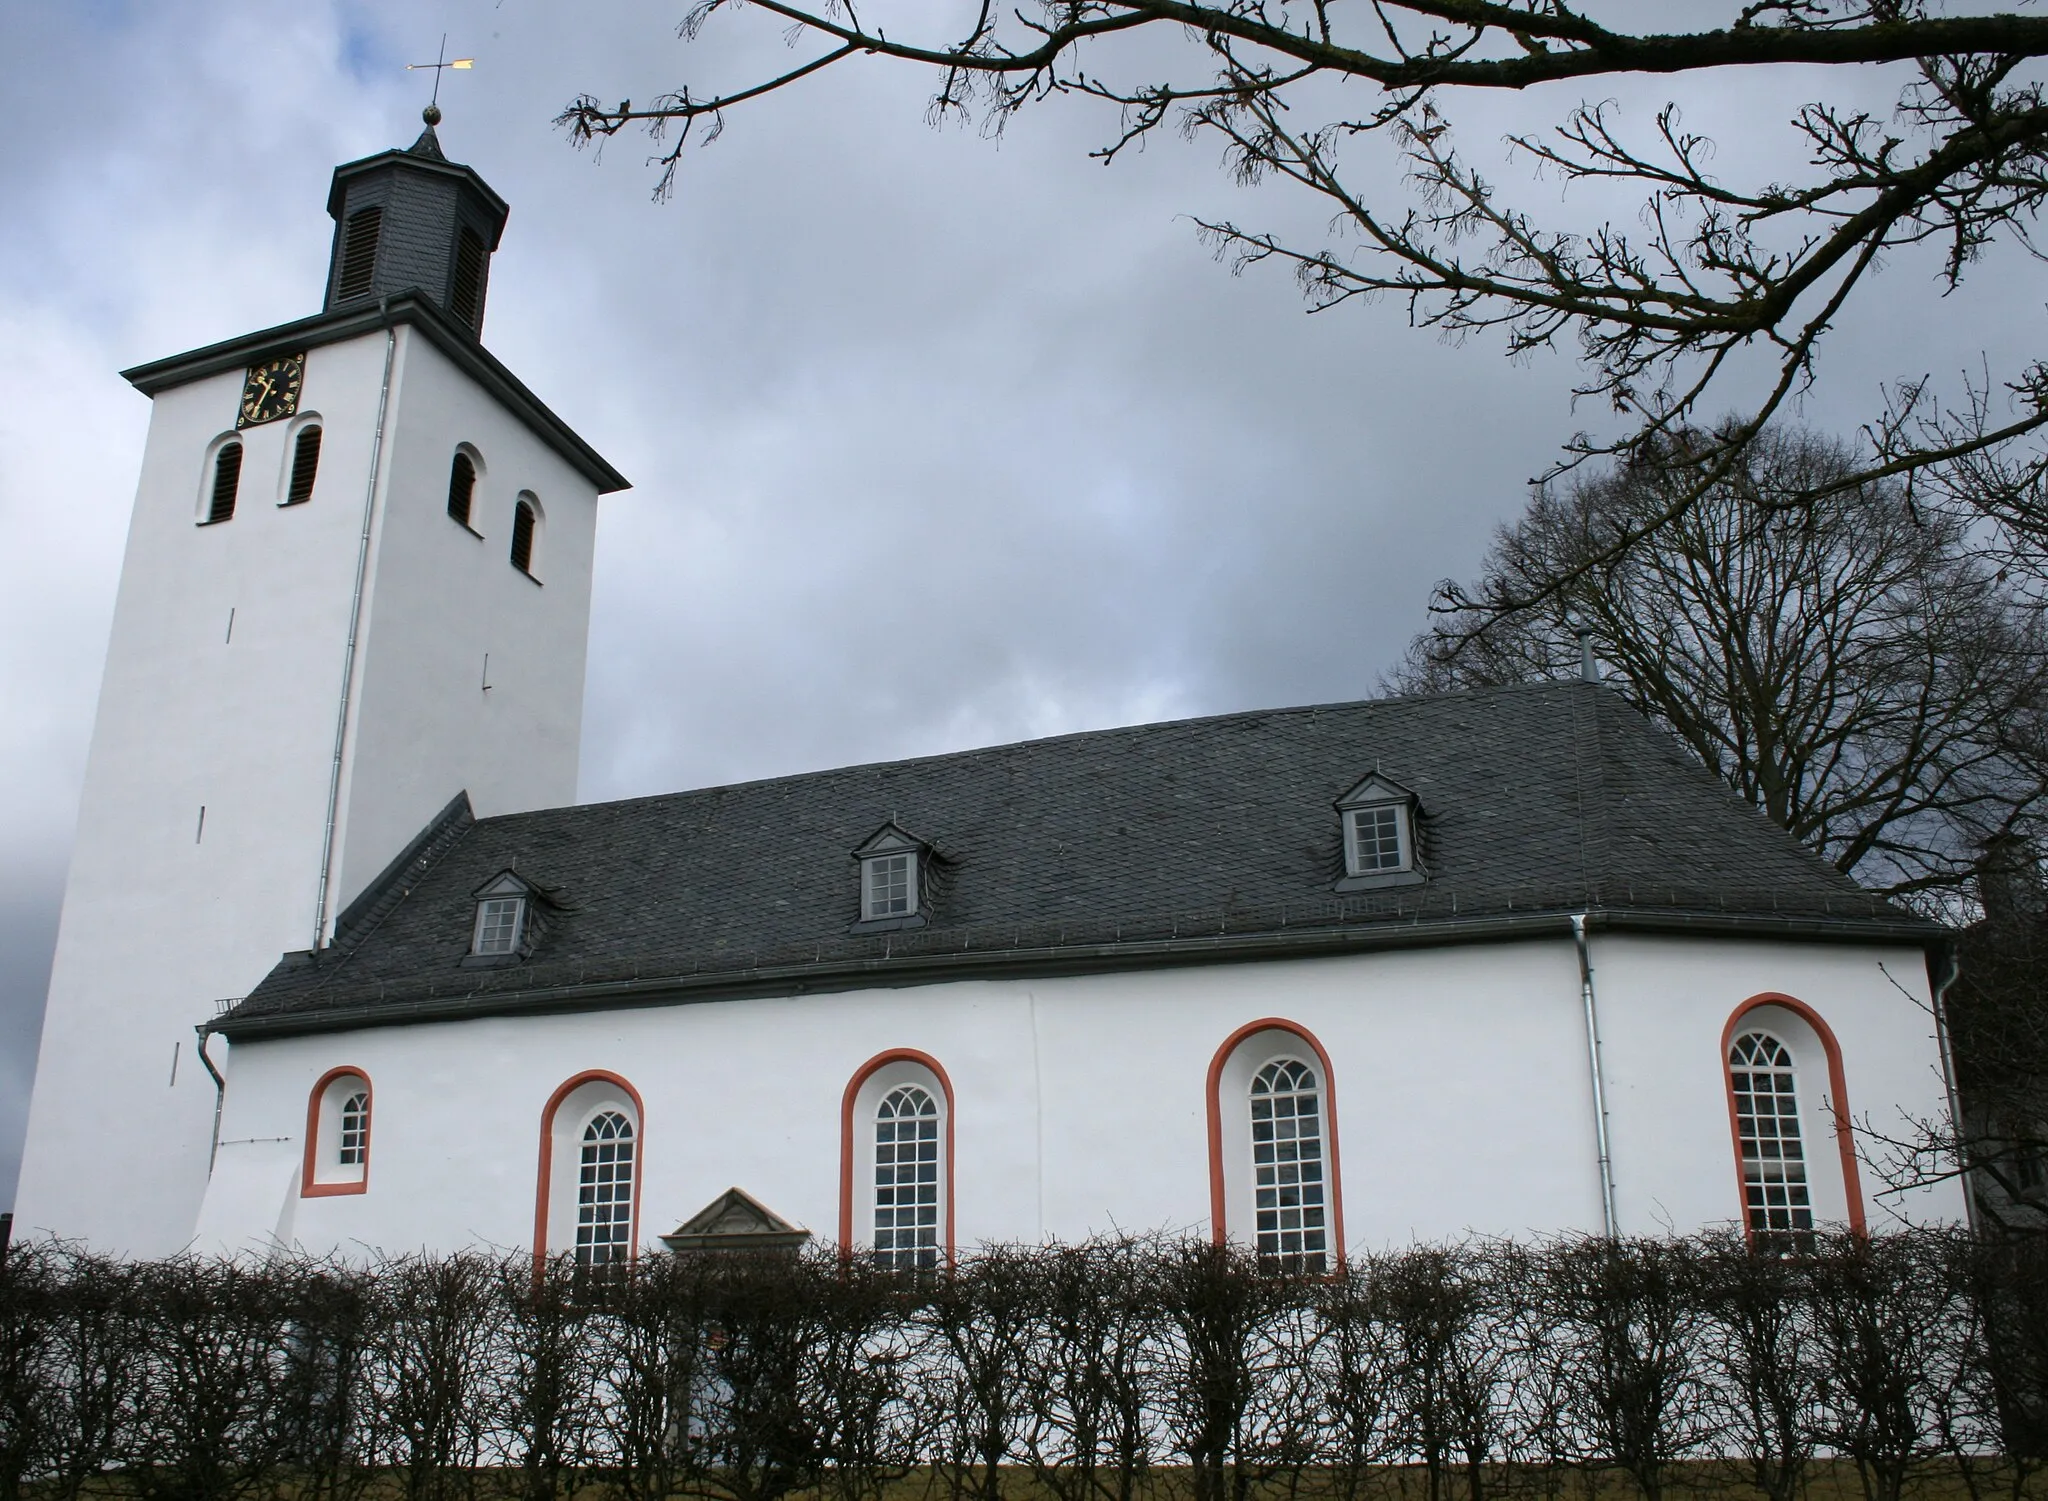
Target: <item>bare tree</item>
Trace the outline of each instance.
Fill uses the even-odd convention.
[[[1659,34],[1631,28],[1632,9],[1553,0],[1054,0],[1013,8],[981,0],[934,36],[930,10],[898,18],[849,0],[751,0],[799,49],[792,67],[718,91],[678,88],[643,105],[579,97],[558,118],[579,145],[641,125],[655,136],[663,195],[692,136],[716,138],[731,111],[796,88],[826,69],[878,59],[930,70],[936,121],[981,112],[993,129],[1027,106],[1077,96],[1115,105],[1121,121],[1094,155],[1107,160],[1165,128],[1221,139],[1239,180],[1276,179],[1312,194],[1335,212],[1328,244],[1295,244],[1222,220],[1201,224],[1222,255],[1242,265],[1270,259],[1292,267],[1316,306],[1389,295],[1405,302],[1411,322],[1454,336],[1498,330],[1510,354],[1573,344],[1585,370],[1580,389],[1618,414],[1619,437],[1573,439],[1565,459],[1636,450],[1722,404],[1761,352],[1775,373],[1694,480],[1707,488],[1788,400],[1814,381],[1823,336],[1902,246],[1939,247],[1938,288],[1953,289],[1985,247],[2004,236],[2025,248],[2048,187],[2048,106],[2035,62],[2048,53],[2048,16],[1948,14],[1933,0],[1748,0],[1719,23]],[[1922,372],[1900,372],[1872,394],[1866,443],[1845,483],[1914,475],[2036,540],[2048,533],[2048,453],[2034,440],[2048,419],[2048,366],[2034,361],[1939,397]],[[1823,96],[1830,76],[1874,64],[1897,64],[1898,94],[1888,113],[1819,97],[1793,109],[1769,180],[1738,181],[1711,166],[1715,143],[1684,127],[1681,100],[1633,121],[1607,96],[1623,75],[1656,75],[1697,91],[1707,70],[1793,68]],[[1509,149],[1539,174],[1638,194],[1640,228],[1549,225],[1511,200],[1455,143],[1450,118],[1459,101],[1548,85],[1579,93],[1551,127],[1509,136]],[[745,7],[741,0],[695,0],[681,24],[687,40]],[[1405,169],[1406,194],[1365,185],[1384,181],[1382,143]],[[1681,490],[1639,525],[1653,531],[1696,498]],[[1499,608],[1529,601],[1480,595],[1462,602]],[[1164,33],[1157,48],[1132,48],[1131,33]]]
[[[1581,631],[1615,674],[1615,689],[1766,815],[1866,886],[1938,909],[1968,896],[1989,844],[2032,835],[2048,808],[2048,642],[2039,613],[1975,548],[1968,528],[1952,514],[1915,509],[1896,480],[1853,483],[1854,455],[1808,432],[1771,431],[1752,442],[1732,469],[1720,463],[1717,440],[1674,441],[1654,460],[1537,489],[1521,519],[1498,533],[1476,594],[1548,598],[1539,606],[1490,617],[1482,638],[1472,638],[1483,610],[1453,612],[1418,637],[1388,686],[1413,691],[1578,676]],[[1621,555],[1613,547],[1696,489],[1701,473],[1719,474],[1682,516]],[[1796,513],[1775,510],[1777,497],[1814,490],[1833,492]]]

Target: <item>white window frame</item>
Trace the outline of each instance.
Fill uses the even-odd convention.
[[[942,1093],[922,1080],[905,1080],[884,1091],[871,1114],[869,1125],[872,1158],[868,1186],[872,1255],[878,1266],[900,1270],[936,1268],[943,1253],[945,1197],[947,1191],[945,1155],[945,1110]],[[915,1094],[923,1106],[909,1114],[883,1114],[893,1103]],[[883,1163],[885,1130],[891,1135],[888,1164]],[[913,1148],[908,1164],[901,1160],[905,1144]],[[906,1184],[902,1176],[907,1166],[916,1175]],[[907,1144],[902,1134],[907,1123],[913,1131]],[[885,1191],[892,1201],[886,1208],[882,1203]],[[881,1222],[886,1214],[893,1222],[886,1228]]]
[[[1253,1213],[1251,1238],[1257,1256],[1293,1270],[1321,1272],[1332,1263],[1333,1220],[1329,1136],[1325,1104],[1326,1082],[1316,1062],[1290,1054],[1277,1054],[1254,1070],[1246,1094]],[[1290,1105],[1289,1121],[1310,1120],[1313,1131],[1283,1138],[1281,1119],[1272,1104],[1284,1097]],[[1285,1088],[1273,1088],[1269,1076],[1284,1070],[1293,1072]],[[1312,1184],[1300,1169],[1311,1159],[1314,1167]],[[1301,1156],[1302,1143],[1313,1142],[1313,1159]],[[1304,1096],[1312,1108],[1304,1115],[1298,1108]],[[1295,1168],[1295,1183],[1286,1183],[1288,1166]],[[1258,1102],[1266,1099],[1269,1109],[1262,1119]],[[1261,1160],[1260,1147],[1269,1148],[1269,1160]],[[1289,1236],[1298,1238],[1298,1244],[1288,1245]]]
[[[916,916],[920,909],[920,873],[918,853],[915,849],[885,851],[862,857],[862,921],[900,920]],[[890,910],[879,905],[884,888],[882,871],[897,860],[903,862],[904,897],[905,905],[901,910]]]
[[[1815,1228],[1812,1176],[1802,1109],[1797,1055],[1782,1037],[1767,1027],[1746,1025],[1731,1041],[1728,1055],[1729,1084],[1736,1121],[1743,1181],[1745,1226],[1751,1238],[1810,1238]]]
[[[1356,877],[1397,874],[1412,871],[1414,867],[1412,827],[1407,804],[1396,801],[1385,801],[1350,807],[1344,810],[1345,853],[1347,874]],[[1360,835],[1360,822],[1369,819],[1376,821],[1383,812],[1392,812],[1397,846],[1397,864],[1365,866]]]
[[[523,940],[527,914],[527,898],[518,895],[487,896],[478,900],[471,952],[476,957],[503,957],[517,955]],[[493,910],[509,904],[512,909],[512,920],[508,940],[500,947],[485,947],[486,933]]]

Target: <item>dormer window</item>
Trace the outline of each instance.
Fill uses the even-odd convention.
[[[925,889],[929,871],[929,846],[891,822],[886,824],[853,852],[860,867],[860,908],[855,930],[877,930],[923,926],[925,921]]]
[[[1337,883],[1337,891],[1351,891],[1418,883],[1424,879],[1417,857],[1415,839],[1416,797],[1411,791],[1377,771],[1354,786],[1335,805],[1341,821],[1345,874]]]
[[[515,960],[530,951],[534,935],[531,908],[534,888],[508,869],[474,893],[477,902],[470,954],[470,960]]]

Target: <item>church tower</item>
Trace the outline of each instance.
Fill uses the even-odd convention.
[[[326,946],[351,901],[464,793],[477,816],[570,804],[575,792],[597,497],[627,483],[480,343],[490,270],[508,208],[475,171],[442,155],[433,108],[416,143],[337,168],[327,202],[336,229],[321,313],[123,372],[154,403],[127,543],[51,979],[15,1215],[19,1234],[56,1233],[120,1255],[166,1255],[189,1241],[210,1168],[222,1041],[202,1057],[194,1028],[255,985],[284,952]]]

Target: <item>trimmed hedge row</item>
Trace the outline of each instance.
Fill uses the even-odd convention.
[[[1332,1275],[1292,1275],[1206,1243],[1148,1238],[978,1251],[949,1273],[900,1274],[827,1254],[655,1256],[605,1280],[523,1257],[417,1256],[359,1265],[301,1260],[112,1262],[54,1242],[17,1245],[0,1268],[0,1501],[119,1493],[148,1501],[518,1497],[770,1501],[802,1491],[835,1501],[885,1501],[911,1484],[978,1501],[1025,1490],[1055,1501],[1131,1501],[1142,1493],[1218,1501],[1301,1496],[1475,1501],[1618,1486],[1649,1501],[1708,1476],[1771,1501],[1796,1501],[1823,1455],[1853,1466],[1870,1501],[1895,1501],[1922,1480],[2021,1495],[2048,1454],[2048,1244],[1980,1244],[1941,1231],[1819,1241],[1785,1255],[1756,1255],[1736,1239],[1479,1243],[1358,1257]]]

